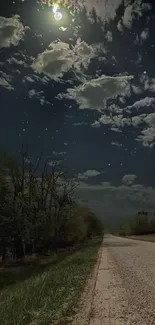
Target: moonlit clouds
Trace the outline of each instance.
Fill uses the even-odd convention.
[[[122,22],[125,27],[130,29],[132,27],[133,19],[133,5],[129,5],[125,8],[124,15],[122,21]]]
[[[20,21],[20,17],[17,15],[15,15],[10,18],[0,17],[0,48],[5,47],[9,47],[12,45],[16,46],[18,45],[20,40],[22,40],[25,34],[25,30],[23,25]]]
[[[149,29],[147,28],[145,28],[141,33],[140,37],[142,42],[143,42],[148,39],[149,35]]]
[[[124,15],[122,16],[121,20],[119,20],[117,27],[120,32],[123,32],[124,28],[131,29],[135,20],[139,20],[143,15],[146,12],[150,11],[152,7],[151,4],[147,3],[143,3],[143,0],[136,0],[132,3],[129,1],[128,1],[124,3],[125,5]]]
[[[75,100],[79,106],[80,109],[93,109],[102,110],[106,104],[106,100],[113,98],[111,99],[117,98],[118,95],[124,95],[129,96],[131,88],[130,83],[133,78],[133,76],[123,76],[109,77],[104,75],[100,77],[86,82],[82,85],[78,87],[68,89],[68,93],[63,95],[61,93],[59,96],[60,100],[63,96],[66,98]]]
[[[78,179],[87,179],[91,177],[95,177],[101,174],[99,171],[95,170],[87,170],[87,171],[83,173],[79,173],[78,175]]]
[[[3,87],[7,89],[8,90],[14,90],[14,88],[6,79],[2,77],[2,79],[0,76],[0,87]]]
[[[2,71],[0,71],[0,87],[2,87],[8,90],[14,90],[14,88],[12,84],[13,80],[12,76],[7,74]]]
[[[132,185],[135,180],[136,180],[137,176],[133,174],[134,175],[130,174],[132,175],[129,174],[128,175],[124,175],[122,179],[122,181],[123,183],[128,185]]]
[[[104,22],[108,22],[116,17],[116,11],[122,3],[124,1],[120,0],[83,0],[85,1],[79,0],[78,3],[78,7],[82,8],[84,7],[86,8],[88,17],[91,17],[92,20],[91,14],[93,9],[94,9],[98,18],[104,23]]]
[[[42,106],[44,106],[45,104],[49,105],[51,103],[49,102],[45,99],[44,92],[42,91],[38,92],[34,89],[30,89],[32,90],[29,90],[29,98],[34,99],[40,100],[39,101]]]
[[[149,211],[149,212],[154,211],[154,205],[155,189],[151,186],[145,186],[137,182],[137,175],[128,174],[122,177],[122,185],[121,183],[121,179],[119,185],[114,185],[109,182],[104,182],[100,184],[92,185],[88,184],[84,181],[79,183],[79,187],[77,189],[77,195],[83,200],[87,200],[89,204],[94,210],[96,212],[102,211],[102,213],[106,213],[106,220],[108,220],[108,217],[112,217],[117,218],[117,224],[123,215],[123,217],[130,217],[138,212],[140,208]],[[110,203],[113,202],[113,204]]]
[[[92,127],[96,128],[103,124],[109,126],[111,130],[116,131],[117,133],[118,129],[120,131],[124,129],[124,128],[131,127],[137,128],[136,135],[137,133],[135,140],[141,142],[143,146],[148,147],[153,147],[155,143],[155,113],[152,113],[148,114],[141,114],[130,117],[126,117],[120,114],[111,116],[112,115],[105,115],[105,114],[100,117],[99,120],[92,124]]]
[[[137,100],[133,105],[127,106],[127,108],[126,109],[132,112],[133,110],[134,109],[139,110],[141,108],[146,108],[150,106],[155,107],[155,98],[153,97],[146,97],[142,99],[141,98],[138,102]]]
[[[57,80],[63,77],[63,74],[67,72],[72,69],[81,72],[82,66],[84,69],[88,68],[91,59],[96,56],[98,51],[98,47],[88,45],[86,42],[82,41],[82,42],[78,39],[75,47],[70,48],[69,44],[60,41],[51,43],[48,49],[38,55],[38,56],[34,61],[32,65],[32,69],[37,73],[43,73],[52,79]]]

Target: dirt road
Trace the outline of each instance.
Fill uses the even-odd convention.
[[[144,242],[135,240],[121,238],[106,234],[103,246],[100,252],[98,263],[96,267],[96,275],[93,276],[93,285],[89,284],[90,288],[85,295],[82,303],[83,307],[80,312],[82,316],[78,315],[78,325],[150,325],[155,325],[155,243]]]

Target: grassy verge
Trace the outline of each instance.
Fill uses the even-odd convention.
[[[147,235],[138,235],[126,236],[126,238],[137,240],[145,241],[154,242],[155,242],[155,234],[149,234]]]
[[[22,281],[11,284],[1,289],[0,296],[0,324],[7,325],[54,325],[58,324],[61,325],[68,324],[70,317],[74,312],[77,303],[81,293],[84,288],[87,278],[91,271],[97,259],[97,253],[102,239],[94,239],[82,248],[64,257],[59,259],[52,264],[47,266],[43,271],[37,274],[33,274],[26,279]]]

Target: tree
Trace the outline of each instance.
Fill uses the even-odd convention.
[[[142,212],[138,212],[138,213],[135,217],[125,221],[120,225],[120,228],[119,233],[125,235],[141,235],[148,234],[150,230],[150,226],[149,224],[147,212],[143,212],[142,210]]]
[[[27,165],[26,160],[28,156],[27,151],[22,147],[20,154],[20,162],[18,163],[12,158],[4,154],[0,160],[0,248],[4,260],[6,256],[7,250],[11,249],[14,253],[14,258],[22,260],[26,252],[30,254],[34,252],[40,254],[45,253],[49,250],[55,250],[61,247],[65,247],[85,240],[97,234],[102,235],[102,231],[103,227],[101,223],[91,211],[86,207],[81,206],[76,203],[75,196],[75,191],[78,184],[72,179],[68,175],[65,171],[61,169],[58,163],[53,164],[50,170],[47,160],[45,162],[44,167],[41,173],[37,173],[41,157],[39,157],[36,166]]]
[[[155,214],[150,221],[150,233],[155,233]]]

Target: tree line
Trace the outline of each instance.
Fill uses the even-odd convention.
[[[22,260],[26,254],[45,254],[63,248],[81,243],[95,235],[103,235],[103,226],[101,222],[89,208],[81,205],[76,202],[75,191],[78,185],[74,180],[70,178],[66,172],[62,170],[57,162],[53,163],[49,170],[48,161],[45,161],[43,169],[39,173],[39,168],[41,156],[39,158],[35,166],[28,162],[28,154],[23,147],[20,153],[20,162],[16,161],[6,153],[2,153],[0,157],[0,254],[4,261],[8,255],[17,260]]]
[[[132,218],[125,220],[122,221],[119,227],[119,235],[123,236],[134,235],[140,235],[151,234],[155,233],[155,212],[154,215],[149,221],[148,214],[148,213],[144,211],[139,211],[136,216]]]

